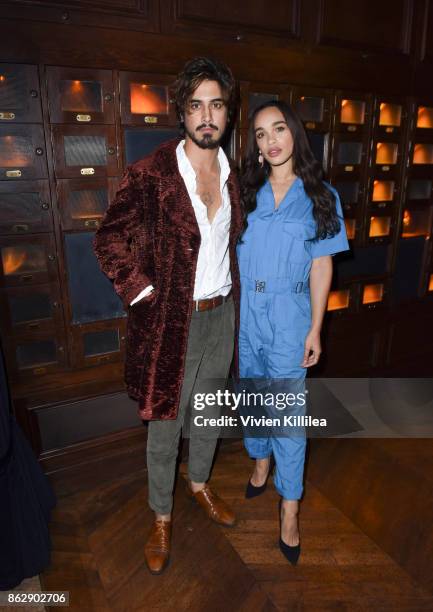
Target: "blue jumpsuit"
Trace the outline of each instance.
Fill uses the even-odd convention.
[[[240,378],[292,379],[296,384],[296,392],[305,391],[305,378],[307,369],[300,365],[303,359],[305,339],[311,325],[311,305],[309,289],[309,281],[312,259],[349,249],[340,201],[334,188],[326,184],[336,197],[336,206],[342,228],[334,237],[312,242],[306,241],[316,235],[316,225],[312,214],[313,204],[305,192],[302,180],[297,177],[276,210],[271,184],[268,180],[257,193],[257,207],[248,217],[248,227],[237,247],[241,286],[241,302],[239,344]],[[300,500],[303,490],[303,475],[306,443],[305,434],[292,437],[244,437],[244,443],[250,457],[256,459],[268,457],[273,453],[276,465],[274,484],[279,494],[285,499]]]

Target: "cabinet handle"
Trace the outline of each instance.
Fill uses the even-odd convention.
[[[105,93],[104,100],[107,102],[111,102],[113,99],[113,95],[111,93],[107,93],[106,95]]]
[[[48,260],[50,261],[54,261],[56,257],[54,254],[49,254],[48,256]]]
[[[113,147],[109,147],[108,149],[108,153],[111,155],[113,155],[115,152],[115,148]]]
[[[35,151],[36,155],[40,156],[43,155],[44,151],[43,148],[39,147],[37,147]]]
[[[30,89],[30,96],[33,98],[37,98],[38,96],[38,92],[36,90],[32,89],[31,91]]]
[[[49,204],[44,202],[44,203],[41,204],[41,208],[44,210],[48,210],[49,208]]]
[[[12,227],[12,231],[16,233],[25,232],[29,231],[29,226],[26,224],[17,224]]]

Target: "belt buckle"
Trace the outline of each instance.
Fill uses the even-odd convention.
[[[264,292],[266,283],[267,282],[263,281],[256,280],[255,283],[255,291],[258,292]]]
[[[302,292],[303,288],[303,281],[299,281],[298,283],[297,281],[295,292],[298,293]]]

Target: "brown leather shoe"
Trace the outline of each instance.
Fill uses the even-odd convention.
[[[206,484],[203,489],[195,493],[188,487],[189,492],[205,511],[208,516],[217,523],[226,526],[233,526],[236,521],[235,515],[228,505]]]
[[[171,525],[171,521],[155,520],[145,546],[145,557],[148,568],[152,574],[161,574],[168,562],[170,551]]]

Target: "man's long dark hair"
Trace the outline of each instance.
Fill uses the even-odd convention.
[[[317,226],[316,239],[334,236],[340,229],[340,222],[336,210],[336,198],[323,182],[323,169],[312,153],[304,128],[299,118],[289,105],[285,102],[272,100],[262,104],[255,109],[250,117],[246,153],[242,161],[241,182],[241,196],[244,212],[244,232],[247,226],[247,215],[257,208],[256,195],[271,173],[271,166],[265,159],[262,168],[258,161],[259,149],[257,145],[254,124],[257,114],[265,108],[274,107],[281,111],[293,137],[293,172],[302,180],[305,192],[312,201],[313,205],[313,215]]]
[[[187,101],[200,84],[205,80],[217,81],[221,87],[227,107],[228,117],[227,125],[230,125],[235,115],[237,103],[237,92],[236,83],[230,68],[225,64],[217,59],[206,57],[195,57],[187,62],[172,86],[171,91],[175,101],[176,111],[182,133],[184,133],[183,118]]]

